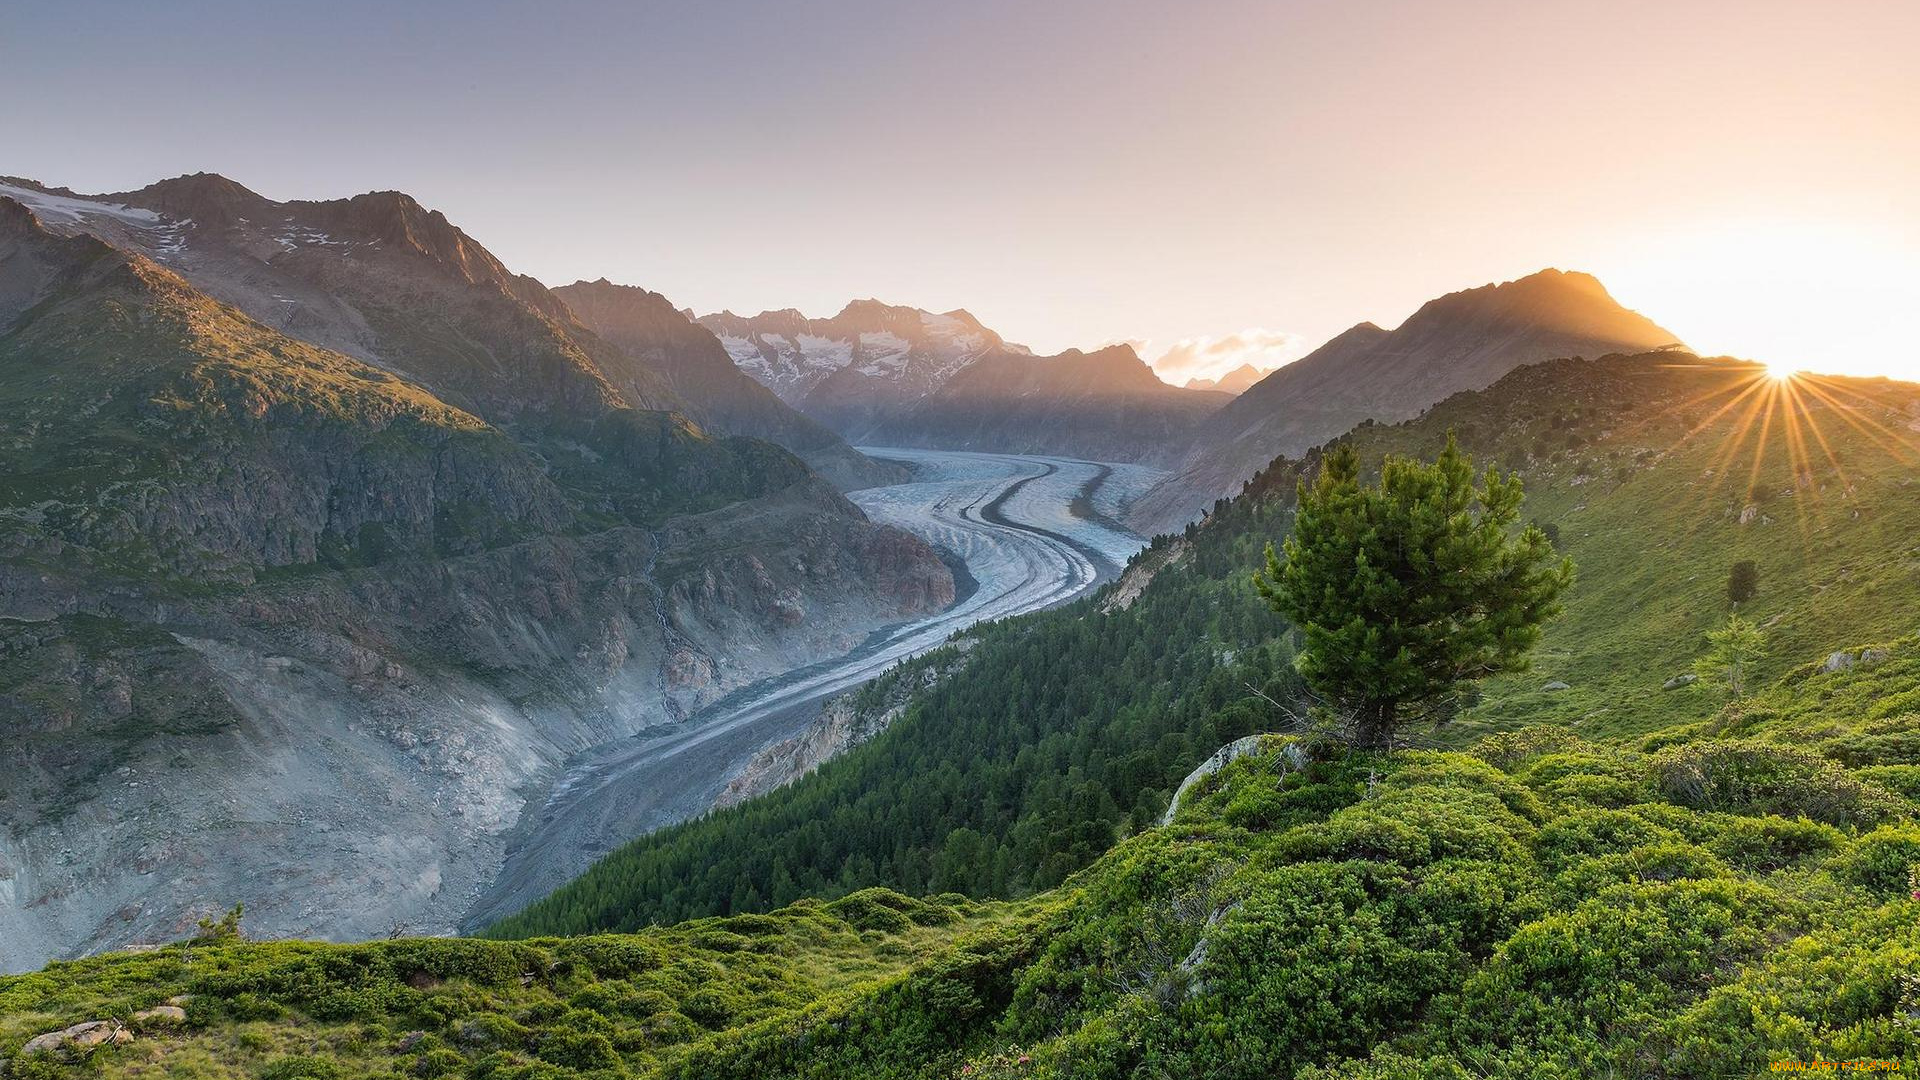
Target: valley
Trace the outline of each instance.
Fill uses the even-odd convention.
[[[853,492],[849,497],[876,523],[910,531],[964,566],[973,588],[949,609],[880,630],[849,654],[761,681],[724,698],[670,729],[656,729],[597,751],[571,764],[515,844],[498,879],[470,910],[464,923],[473,930],[514,913],[576,876],[598,857],[624,841],[701,814],[713,806],[726,784],[756,752],[803,729],[818,714],[822,700],[866,681],[983,620],[1001,619],[1062,604],[1111,579],[1146,542],[1112,524],[1126,499],[1157,477],[1151,469],[1043,457],[863,447],[869,457],[910,466],[914,478],[905,483]]]

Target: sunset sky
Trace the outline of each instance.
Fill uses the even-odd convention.
[[[965,306],[1006,336],[1046,351],[1132,339],[1178,380],[1250,359],[1269,367],[1364,318],[1392,326],[1427,297],[1552,266],[1584,270],[1697,348],[1823,371],[1920,375],[1920,5],[1916,0],[1567,2],[891,2],[199,3],[189,15],[161,3],[71,1],[15,7],[0,28],[0,172],[101,192],[204,168],[284,200],[398,187],[446,213],[515,268],[556,284],[587,276],[646,285],[700,311],[794,306],[821,315],[864,295],[937,309]]]

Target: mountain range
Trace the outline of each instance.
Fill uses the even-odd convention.
[[[573,753],[686,715],[749,682],[847,651],[875,629],[953,602],[953,573],[917,536],[871,523],[805,462],[777,444],[723,430],[730,423],[789,440],[857,487],[891,475],[738,375],[705,331],[629,293],[597,313],[619,344],[597,336],[550,290],[512,272],[443,217],[394,192],[328,202],[272,203],[223,178],[199,175],[96,198],[16,180],[0,185],[0,723],[11,758],[0,841],[0,963],[11,966],[189,928],[211,901],[244,901],[266,928],[383,934],[397,921],[449,927],[498,863],[508,831]]]
[[[1681,346],[1676,336],[1619,304],[1592,275],[1548,269],[1510,282],[1459,291],[1429,301],[1391,332],[1366,321],[1339,334],[1303,358],[1277,369],[1205,420],[1187,439],[1165,444],[1152,461],[1174,473],[1135,503],[1128,523],[1146,534],[1179,528],[1214,501],[1237,492],[1241,484],[1278,455],[1297,456],[1364,421],[1395,422],[1409,419],[1455,392],[1484,388],[1519,366],[1562,357],[1591,357]]]
[[[963,309],[941,313],[861,299],[829,319],[808,319],[791,308],[744,318],[725,311],[698,320],[717,335],[740,369],[769,387],[797,409],[829,426],[855,444],[1047,454],[1131,462],[1153,455],[1167,440],[1185,437],[1200,419],[1225,403],[1227,395],[1169,387],[1127,345],[1038,357],[1025,347],[1008,343]]]
[[[1186,389],[1205,390],[1215,390],[1237,395],[1253,386],[1268,374],[1268,370],[1257,368],[1250,363],[1244,363],[1217,378],[1194,377],[1188,380],[1184,385]]]

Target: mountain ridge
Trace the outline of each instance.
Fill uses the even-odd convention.
[[[1129,511],[1129,523],[1144,534],[1178,529],[1210,503],[1230,495],[1273,456],[1295,456],[1365,420],[1402,422],[1457,391],[1482,389],[1522,364],[1575,355],[1630,354],[1680,345],[1677,338],[1648,319],[1619,305],[1592,274],[1548,269],[1514,280],[1459,290],[1429,300],[1391,332],[1367,321],[1354,325],[1299,360],[1273,371],[1202,424],[1188,443],[1167,447],[1154,462],[1173,471]]]

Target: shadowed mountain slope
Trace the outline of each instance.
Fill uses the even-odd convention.
[[[1484,388],[1518,366],[1552,358],[1640,352],[1679,344],[1673,334],[1619,305],[1593,276],[1548,269],[1516,281],[1455,292],[1428,302],[1392,332],[1364,322],[1340,334],[1309,355],[1270,374],[1206,421],[1190,442],[1163,455],[1158,462],[1175,470],[1130,511],[1130,524],[1145,533],[1177,529],[1215,499],[1227,496],[1275,455],[1297,455],[1367,419],[1390,423],[1408,419],[1454,392]]]
[[[661,295],[638,287],[613,284],[604,279],[560,287],[553,291],[581,321],[601,339],[662,377],[694,418],[725,431],[763,438],[789,448],[843,489],[877,486],[904,478],[904,471],[856,453],[837,434],[781,401],[773,392],[741,371],[711,331],[690,319]]]

